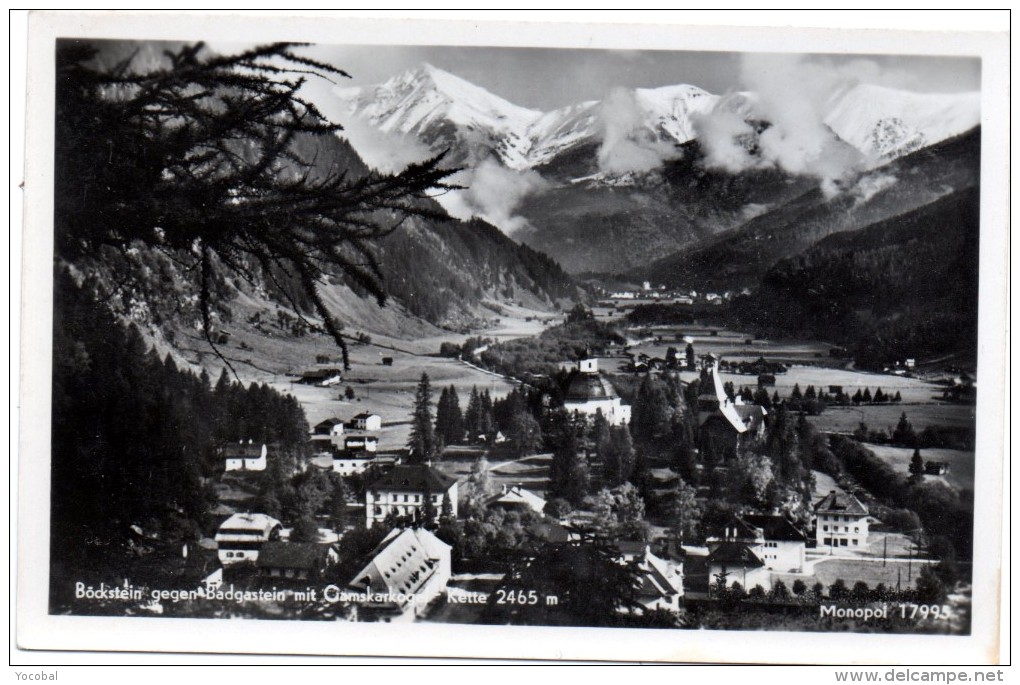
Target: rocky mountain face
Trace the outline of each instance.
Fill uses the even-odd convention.
[[[820,215],[844,213],[848,206],[859,219],[835,221],[846,227],[913,209],[944,191],[926,190],[889,164],[969,132],[980,123],[980,93],[916,93],[861,83],[836,89],[820,106],[808,144],[817,146],[814,160],[802,168],[788,157],[803,154],[804,141],[793,141],[769,119],[768,93],[734,92],[718,95],[688,84],[646,89],[615,89],[602,101],[586,101],[546,112],[520,107],[441,69],[424,65],[373,87],[335,89],[349,116],[385,134],[408,136],[434,151],[449,149],[451,162],[471,169],[483,165],[527,176],[525,190],[492,201],[513,213],[512,237],[550,255],[572,273],[625,273],[665,258],[715,244],[730,234],[788,216],[791,208],[817,204]],[[861,205],[883,205],[872,217]],[[890,197],[905,201],[898,209]],[[940,164],[929,158],[926,168]]]

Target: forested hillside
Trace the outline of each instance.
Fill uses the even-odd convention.
[[[958,353],[976,355],[978,310],[979,191],[974,188],[952,194],[908,214],[857,231],[834,234],[799,256],[782,260],[768,271],[755,295],[736,299],[733,310],[743,324],[757,330],[818,337],[848,345],[859,365],[874,367],[896,359]]]
[[[862,176],[834,197],[827,197],[819,187],[810,187],[793,196],[779,197],[739,227],[705,239],[632,272],[632,279],[703,289],[736,289],[756,286],[758,280],[776,261],[799,254],[827,236],[843,231],[853,231],[924,206],[951,192],[977,187],[979,183],[981,130],[977,128],[965,134],[907,155]],[[703,193],[718,184],[715,180]]]
[[[51,550],[55,592],[73,591],[73,581],[91,579],[116,584],[119,579],[107,571],[124,567],[140,534],[168,546],[198,539],[201,522],[215,501],[209,479],[224,469],[216,450],[224,443],[242,440],[271,445],[271,459],[289,463],[307,439],[308,424],[298,402],[263,385],[242,386],[223,375],[214,385],[209,377],[178,369],[170,358],[162,359],[147,347],[136,327],[122,327],[104,305],[96,302],[89,283],[80,289],[66,271],[58,271],[55,292],[52,417]]]

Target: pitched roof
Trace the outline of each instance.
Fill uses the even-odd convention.
[[[746,545],[739,542],[723,542],[707,556],[708,564],[719,564],[749,568],[764,567],[764,562]]]
[[[777,515],[745,514],[737,519],[762,531],[765,540],[774,541],[788,541],[799,542],[806,541],[806,535],[783,516]]]
[[[377,491],[422,492],[429,490],[435,494],[446,492],[456,481],[428,465],[420,464],[418,465],[398,465],[394,467],[371,485],[370,489]]]
[[[358,419],[367,419],[378,415],[368,412],[363,412],[354,416],[353,419],[357,420]]]
[[[532,492],[523,488],[520,485],[509,488],[505,493],[495,496],[489,505],[510,506],[526,506],[541,514],[546,504],[546,500]]]
[[[649,597],[669,597],[682,593],[682,582],[678,576],[669,572],[666,562],[646,550],[641,558],[634,562],[640,573],[637,590],[638,596]]]
[[[865,516],[869,513],[867,507],[858,500],[854,495],[833,490],[819,501],[815,506],[815,513],[835,513]]]
[[[330,550],[330,546],[315,543],[285,542],[274,541],[265,543],[260,550],[256,566],[266,568],[287,568],[313,570],[320,567],[326,563]]]
[[[404,596],[406,605],[423,585],[430,579],[444,557],[449,557],[451,547],[425,529],[395,529],[388,534],[372,554],[370,562],[348,583],[352,587],[377,593],[387,593],[394,597]]]
[[[276,519],[263,513],[235,513],[221,524],[216,535],[216,539],[220,540],[233,534],[257,534],[268,537],[272,530],[283,525]]]
[[[228,443],[221,447],[221,455],[225,458],[232,458],[255,459],[261,458],[264,447],[263,443]]]

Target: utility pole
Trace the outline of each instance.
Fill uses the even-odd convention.
[[[883,539],[883,567],[887,566],[886,565],[887,549],[888,534],[886,534]]]

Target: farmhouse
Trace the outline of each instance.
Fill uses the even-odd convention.
[[[570,413],[576,412],[591,416],[600,411],[610,425],[624,425],[630,422],[631,414],[631,406],[623,405],[613,386],[599,374],[597,358],[587,355],[578,362],[576,372],[568,387],[564,403],[566,410]]]
[[[364,412],[354,416],[350,423],[351,430],[366,431],[371,431],[380,430],[382,426],[380,415]]]
[[[436,518],[440,515],[444,497],[448,499],[454,518],[457,514],[458,488],[456,480],[448,477],[429,465],[397,465],[366,487],[365,496],[366,528],[383,521],[392,513],[397,516],[419,520],[427,498],[431,502]]]
[[[360,609],[367,618],[387,622],[412,621],[434,599],[444,592],[451,575],[450,547],[426,529],[393,529],[371,554],[371,559],[349,583],[349,587],[368,596],[368,601],[360,604]]]
[[[300,375],[299,383],[326,387],[340,383],[342,379],[342,373],[340,369],[332,368],[320,368],[303,371]]]
[[[267,463],[267,448],[265,444],[257,445],[250,440],[246,443],[242,441],[225,445],[220,449],[221,455],[225,460],[226,471],[235,471],[242,470],[261,471],[265,470]]]
[[[746,514],[741,516],[734,516],[714,535],[708,537],[706,542],[710,552],[720,545],[726,543],[742,543],[764,564],[765,569],[786,573],[801,573],[805,567],[806,545],[807,540],[805,534],[784,517],[779,515],[768,515]]]
[[[262,513],[235,513],[222,523],[214,538],[218,546],[218,556],[224,566],[257,561],[262,546],[267,542],[279,540],[282,524],[274,518]]]
[[[867,545],[869,518],[869,510],[853,495],[833,490],[815,505],[816,523],[816,538],[818,546],[833,548],[840,547],[861,548]]]
[[[296,543],[274,541],[263,544],[256,565],[261,577],[316,581],[321,580],[326,571],[339,562],[339,555],[332,546],[313,543]]]
[[[331,440],[342,436],[344,432],[344,423],[342,419],[336,417],[332,417],[324,420],[315,425],[312,430],[312,440]]]

